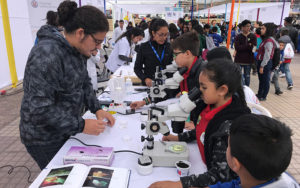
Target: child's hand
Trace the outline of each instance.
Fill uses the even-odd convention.
[[[165,141],[178,141],[179,139],[177,138],[179,137],[171,134],[167,136],[163,136],[162,140]]]
[[[161,182],[156,182],[152,184],[151,184],[149,188],[171,188],[169,187],[176,188],[181,188],[183,187],[181,181],[175,181],[177,182],[171,181],[159,181]]]
[[[153,86],[152,85],[152,80],[150,78],[146,78],[145,81],[146,85],[149,87]]]
[[[261,74],[263,74],[263,71],[264,67],[260,67],[259,72]]]
[[[283,62],[284,61],[280,61],[279,64],[282,64]]]
[[[133,109],[138,109],[142,107],[146,104],[145,101],[134,101],[136,102],[132,102],[130,105],[130,108]]]
[[[176,96],[176,98],[179,98],[181,96],[181,92],[179,92]]]
[[[195,129],[195,126],[193,122],[185,122],[185,129],[187,130],[191,130]]]

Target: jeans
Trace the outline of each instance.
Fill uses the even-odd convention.
[[[250,83],[250,79],[251,65],[240,65],[241,70],[242,74],[242,81],[243,85],[245,85],[249,87]]]
[[[265,66],[263,70],[263,74],[261,74],[258,72],[259,83],[259,87],[257,97],[260,98],[266,98],[268,94],[270,86],[270,77],[272,66],[272,60],[268,60],[270,61]],[[259,71],[261,63],[261,61],[259,61],[257,65],[257,70]]]
[[[291,63],[282,63],[282,65],[286,78],[286,82],[287,80],[288,85],[293,85],[293,83],[291,73],[289,68],[290,64]]]
[[[273,74],[272,80],[274,83],[275,91],[280,91],[280,88],[278,79],[280,70],[279,69],[275,69],[274,72],[274,76]]]
[[[25,146],[28,152],[31,156],[36,162],[42,171],[44,169],[56,154],[60,149],[63,146],[64,142],[62,143],[56,143],[51,145],[41,146]]]

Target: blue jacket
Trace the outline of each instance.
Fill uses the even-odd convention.
[[[213,33],[213,34],[208,35],[213,38],[215,46],[219,47],[219,44],[223,42],[223,38],[218,34],[217,33]]]

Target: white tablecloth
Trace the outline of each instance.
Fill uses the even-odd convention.
[[[116,122],[113,127],[107,127],[104,132],[98,136],[93,136],[80,133],[74,136],[87,144],[94,144],[107,147],[114,147],[114,151],[121,150],[132,150],[141,153],[144,143],[141,142],[141,136],[146,135],[144,130],[141,130],[140,114],[126,115],[115,114]],[[153,173],[147,176],[142,176],[137,173],[137,163],[139,155],[132,153],[121,153],[116,153],[115,158],[112,164],[113,167],[123,167],[131,170],[131,174],[129,186],[131,188],[137,188],[148,187],[152,183],[157,181],[168,180],[178,181],[179,178],[176,172],[176,168],[154,167]],[[196,142],[188,144],[190,152],[190,160],[191,164],[190,174],[198,174],[206,171],[206,167],[203,163]],[[63,165],[63,157],[72,146],[81,146],[81,143],[70,138],[63,146],[47,166],[49,168],[56,166]],[[126,100],[133,101],[140,100],[145,97],[145,93],[138,93],[127,96]],[[95,115],[88,112],[82,118],[92,118],[96,119]],[[118,74],[118,71],[123,70],[133,70],[131,66],[124,66],[114,74]],[[127,127],[120,126],[120,122],[127,122]],[[162,135],[155,136],[155,140],[161,139]]]

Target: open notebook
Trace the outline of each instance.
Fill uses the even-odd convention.
[[[127,188],[129,183],[130,173],[130,169],[120,168],[116,168],[97,165],[92,166],[88,166],[81,164],[73,164],[71,165],[67,165],[56,167],[49,169],[44,169],[31,185],[30,188],[38,188],[42,187],[51,188],[76,188],[83,187],[106,188]]]

